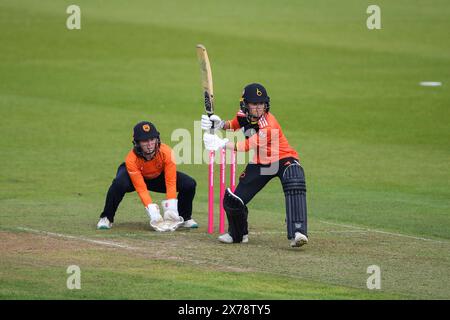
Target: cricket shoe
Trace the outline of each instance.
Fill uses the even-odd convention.
[[[295,234],[295,238],[291,241],[290,246],[293,247],[300,247],[308,243],[308,237],[303,234],[299,232],[296,232]]]
[[[101,217],[97,225],[97,229],[111,229],[112,225],[112,224],[107,217],[103,217],[102,219]]]
[[[224,243],[229,244],[233,243],[233,239],[229,233],[225,233],[225,234],[219,236],[218,239],[220,242]],[[248,240],[248,235],[244,235],[242,241],[242,243],[248,243],[249,239]]]
[[[188,228],[198,228],[198,224],[195,220],[191,219],[190,219],[186,221],[181,225],[181,227]]]

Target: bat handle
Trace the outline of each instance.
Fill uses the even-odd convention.
[[[211,127],[209,131],[210,134],[214,134],[214,130],[215,132],[214,127],[214,123],[213,121]],[[208,113],[208,117],[211,117],[213,114],[214,113]]]

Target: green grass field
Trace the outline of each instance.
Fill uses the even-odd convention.
[[[381,9],[382,29],[370,31],[366,26],[368,1],[178,1],[76,1],[81,8],[81,30],[66,29],[67,7],[72,1],[0,1],[0,159],[0,299],[450,299],[450,89],[450,43],[448,39],[450,8],[448,1],[376,1]],[[165,143],[175,146],[170,134],[179,127],[193,132],[203,110],[199,71],[195,50],[196,43],[206,44],[212,62],[217,112],[222,118],[231,118],[237,110],[239,97],[245,83],[262,82],[271,96],[272,108],[291,144],[299,153],[307,176],[310,244],[300,249],[289,248],[284,225],[284,199],[279,181],[274,179],[249,205],[250,242],[246,245],[220,245],[216,235],[207,235],[207,164],[180,164],[178,169],[193,176],[198,184],[193,217],[201,224],[199,229],[168,234],[151,231],[143,208],[136,194],[127,194],[118,211],[114,228],[108,231],[95,230],[107,190],[120,163],[131,148],[132,126],[144,118],[155,122]],[[78,265],[81,269],[81,290],[67,290],[67,266]],[[381,290],[369,290],[366,286],[368,265],[381,267]],[[442,87],[420,87],[420,81],[442,81]],[[159,202],[164,195],[152,195]]]

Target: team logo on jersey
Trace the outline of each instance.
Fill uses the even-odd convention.
[[[260,88],[256,88],[256,92],[257,96],[262,96],[262,92],[258,89]]]
[[[142,127],[145,132],[149,132],[151,128],[150,129],[150,125],[146,124],[144,124],[143,127]]]

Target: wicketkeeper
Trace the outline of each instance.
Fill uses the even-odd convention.
[[[231,121],[224,121],[217,115],[208,116],[202,115],[202,129],[206,131],[204,135],[205,147],[209,150],[217,150],[224,147],[238,151],[243,151],[247,152],[252,149],[255,151],[255,156],[240,176],[238,185],[233,193],[229,188],[225,192],[223,204],[228,220],[228,232],[218,237],[220,241],[226,243],[248,243],[248,224],[247,220],[248,212],[247,205],[254,196],[274,177],[279,177],[284,191],[286,210],[287,236],[292,247],[298,247],[307,243],[307,216],[305,175],[297,153],[289,144],[278,122],[270,110],[270,99],[264,87],[256,82],[245,86],[240,102],[240,109]],[[245,135],[246,139],[235,144],[208,132],[211,128],[227,130],[243,130]]]
[[[161,231],[168,226],[173,230],[180,226],[188,228],[197,228],[198,224],[192,219],[192,206],[196,188],[196,181],[184,173],[177,171],[171,148],[165,144],[161,143],[159,132],[151,122],[145,121],[139,123],[134,127],[133,140],[133,148],[128,154],[124,163],[119,166],[115,177],[107,193],[104,209],[100,216],[100,220],[97,225],[97,229],[111,229],[117,209],[125,194],[136,190],[150,219],[150,225],[156,230]],[[164,214],[164,220],[157,204],[152,201],[148,190],[159,193],[166,193],[166,200],[161,201]],[[167,221],[175,222],[168,225]]]

